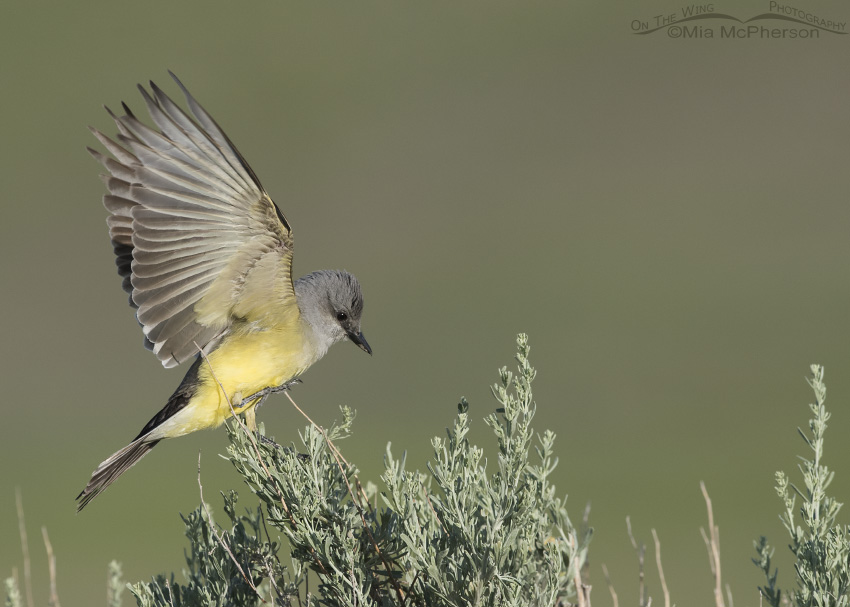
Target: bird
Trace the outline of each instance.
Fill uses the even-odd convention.
[[[290,224],[231,140],[172,72],[168,71],[185,98],[191,116],[150,80],[150,89],[137,85],[154,126],[147,126],[123,103],[120,117],[107,108],[119,131],[113,140],[91,126],[90,130],[110,155],[88,147],[88,151],[105,169],[107,223],[118,271],[144,335],[144,344],[167,369],[192,360],[185,377],[160,411],[154,415],[131,442],[101,463],[76,499],[78,512],[162,440],[217,426],[235,414],[244,414],[250,428],[255,429],[255,409],[270,393],[288,388],[335,343],[347,339],[371,356],[372,351],[361,330],[363,298],[360,282],[346,270],[320,270],[292,279],[293,239]]]

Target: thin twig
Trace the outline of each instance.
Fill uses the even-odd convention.
[[[424,572],[419,580],[420,586],[422,590],[422,597],[424,598],[427,592],[427,586],[425,585],[425,581],[424,581],[428,576],[427,572]]]
[[[574,582],[576,593],[577,599],[577,603],[578,607],[587,607],[583,591],[580,577],[580,573],[577,568],[574,577]]]
[[[267,527],[265,514],[262,508],[259,508],[258,510],[261,523],[270,547],[273,543],[273,541]],[[278,588],[275,581],[271,576],[271,567],[266,562],[270,577],[269,578],[272,585],[277,592],[279,597],[284,598],[284,596]],[[283,566],[278,555],[277,551],[275,551],[273,556],[279,568],[283,568]],[[300,597],[296,594],[299,604],[300,606]]]
[[[642,607],[648,607],[652,603],[650,598],[648,603],[646,597],[645,576],[644,565],[645,547],[644,543],[638,544],[632,532],[630,518],[628,515],[626,518],[628,537],[629,536],[631,543],[637,554],[639,566],[639,605]]]
[[[700,530],[707,547],[711,568],[715,581],[715,586],[714,591],[716,607],[725,607],[723,595],[723,589],[721,573],[719,535],[719,529],[714,523],[712,503],[708,493],[704,482],[700,480],[700,487],[707,507],[709,532],[707,533],[702,529]]]
[[[274,574],[268,561],[264,559],[263,563],[264,563],[266,569],[270,584],[270,589],[277,593],[278,596],[282,598],[282,595],[274,579]],[[274,593],[270,592],[269,596],[271,601],[271,605],[274,606]]]
[[[341,460],[347,467],[354,468],[342,454],[340,450],[336,446],[327,436],[323,428],[310,418],[303,409],[302,410],[287,391],[286,396],[292,404],[311,425],[321,432],[332,452],[334,453],[338,463]],[[371,505],[365,491],[360,484],[358,476],[355,473],[354,478],[358,487],[358,493],[371,509]],[[353,492],[350,492],[352,498],[355,499]]]
[[[704,528],[700,527],[699,531],[707,549],[712,577],[716,577],[715,563],[713,558],[710,544],[711,540],[706,533]]]
[[[335,445],[327,436],[323,428],[311,419],[297,404],[288,392],[285,393],[287,397],[293,405],[311,425],[320,431],[339,465],[340,459],[348,468],[354,468],[346,459]],[[358,493],[369,507],[371,513],[371,505],[365,492],[360,484],[359,479],[355,473],[354,477],[358,488]],[[348,491],[354,502],[360,508],[359,502],[352,491]],[[348,484],[347,476],[343,473],[345,479]]]
[[[420,483],[421,488],[426,498],[426,500],[430,508],[443,531],[444,534],[448,535],[448,533],[433,505],[431,501],[427,490],[423,483]]]
[[[321,432],[330,448],[335,453],[337,458],[343,462],[346,466],[353,468],[341,452],[327,436],[322,427],[312,420],[306,412],[300,408],[288,392],[285,394],[292,404],[310,424]],[[355,474],[354,479],[358,489],[358,493],[366,504],[372,514],[375,513],[362,486],[359,481],[359,477]],[[350,492],[352,499],[356,500],[352,492]]]
[[[577,569],[574,578],[574,583],[576,587],[576,591],[578,603],[577,602],[578,607],[591,607],[589,593],[591,587],[582,583],[580,570]]]
[[[42,526],[42,533],[48,560],[50,591],[49,605],[52,607],[60,607],[56,584],[56,565],[54,553],[48,535],[46,526]]]
[[[198,465],[198,483],[201,503],[206,513],[211,533],[222,547],[228,554],[242,576],[253,590],[262,603],[266,603],[251,579],[246,574],[230,549],[224,541],[219,535],[216,529],[211,515],[203,496],[203,490],[201,480],[201,453],[199,450]]]
[[[174,600],[171,583],[170,585],[170,582],[167,587],[169,591],[169,604],[173,607],[174,607]]]
[[[16,486],[16,502],[23,560],[24,578],[24,583],[28,607],[34,607],[32,592],[31,573],[31,562],[28,548],[28,544],[21,493],[20,488]]]
[[[419,576],[421,571],[417,570],[411,583],[408,587],[410,591],[405,598],[403,602],[401,607],[406,607],[407,599],[413,597],[413,593],[412,591]]]
[[[573,580],[577,598],[577,607],[590,607],[590,598],[589,596],[591,587],[582,583],[580,568],[576,567]],[[574,534],[569,534],[569,540],[572,551],[576,551],[577,541]]]
[[[345,470],[342,463],[345,459],[334,444],[329,438],[323,428],[315,423],[297,404],[287,391],[286,395],[295,408],[321,433],[325,440],[330,452],[336,461],[353,503],[357,509],[366,532],[376,553],[379,557],[386,570],[389,580],[396,592],[399,600],[403,604],[405,600],[405,596],[403,591],[394,576],[390,565],[377,543],[366,520],[363,510],[355,493],[352,489]],[[346,465],[351,467],[346,460]]]
[[[354,479],[358,492],[362,497],[363,501],[366,505],[371,515],[375,516],[377,512],[376,509],[369,500],[368,496],[362,486],[358,475],[354,474]],[[377,493],[376,495],[376,504],[377,502]]]
[[[268,559],[264,558],[263,561],[266,567],[268,574],[271,588],[277,593],[278,597],[286,601],[286,598],[278,586],[274,578],[274,573]],[[264,514],[262,508],[259,508],[258,512],[263,529],[265,533],[270,548],[273,544],[273,541],[268,531]],[[282,567],[277,552],[274,552],[273,556],[279,568]],[[270,591],[270,598],[273,606],[274,604],[274,596]],[[299,604],[300,606],[300,597],[297,597]]]
[[[618,607],[618,597],[610,578],[610,576],[606,565],[602,562],[602,568],[605,579],[610,593],[612,597],[612,603],[613,607]]]
[[[651,531],[654,541],[655,546],[656,562],[663,594],[664,594],[664,603],[665,607],[670,607],[670,596],[663,570],[661,558],[661,545],[655,528],[652,528]]]
[[[627,533],[631,543],[634,549],[638,551],[638,545],[633,535],[630,520],[630,516],[627,516],[626,519],[627,529]]]
[[[326,441],[333,451],[335,451],[339,459],[348,466],[351,467],[350,464],[336,447],[333,442],[328,439],[323,428],[310,418],[303,409],[301,409],[288,392],[285,394],[295,408],[310,424],[321,432],[326,439]]]
[[[166,587],[168,591],[168,597],[166,597],[164,591],[163,593],[162,587],[158,585],[154,586],[156,591],[160,596],[162,605],[170,605],[171,607],[175,607],[172,589],[173,577],[173,573],[170,580],[166,580]]]

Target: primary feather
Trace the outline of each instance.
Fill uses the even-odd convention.
[[[297,313],[291,275],[292,235],[284,216],[263,189],[257,177],[217,124],[174,77],[184,94],[194,117],[189,116],[152,82],[152,94],[139,86],[157,130],[142,124],[124,104],[125,115],[112,115],[119,129],[116,142],[93,128],[94,134],[115,158],[89,150],[111,174],[105,181],[109,192],[103,200],[111,215],[107,221],[119,271],[146,338],[146,344],[168,368],[197,355],[197,347],[211,348],[229,331],[234,322],[256,322],[259,326],[276,324],[282,315]]]

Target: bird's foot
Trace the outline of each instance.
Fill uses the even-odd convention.
[[[295,378],[279,386],[268,388],[270,391],[270,393],[277,393],[282,392],[288,390],[296,384],[303,383],[300,378]]]
[[[296,378],[278,386],[267,387],[243,399],[243,402],[250,402],[256,399],[260,399],[255,406],[258,407],[265,402],[266,398],[270,395],[288,390],[297,383],[303,383],[300,379]]]

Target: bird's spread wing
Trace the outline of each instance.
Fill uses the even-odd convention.
[[[222,130],[175,77],[187,100],[193,119],[151,82],[151,93],[139,86],[156,129],[143,125],[125,105],[123,117],[111,114],[120,130],[115,142],[96,130],[92,131],[114,158],[89,150],[111,174],[104,177],[108,190],[103,201],[111,216],[107,220],[120,274],[146,338],[146,344],[168,368],[196,355],[198,346],[213,345],[236,322],[250,323],[260,328],[284,322],[298,313],[291,277],[292,235],[286,219],[264,191],[259,180]]]

